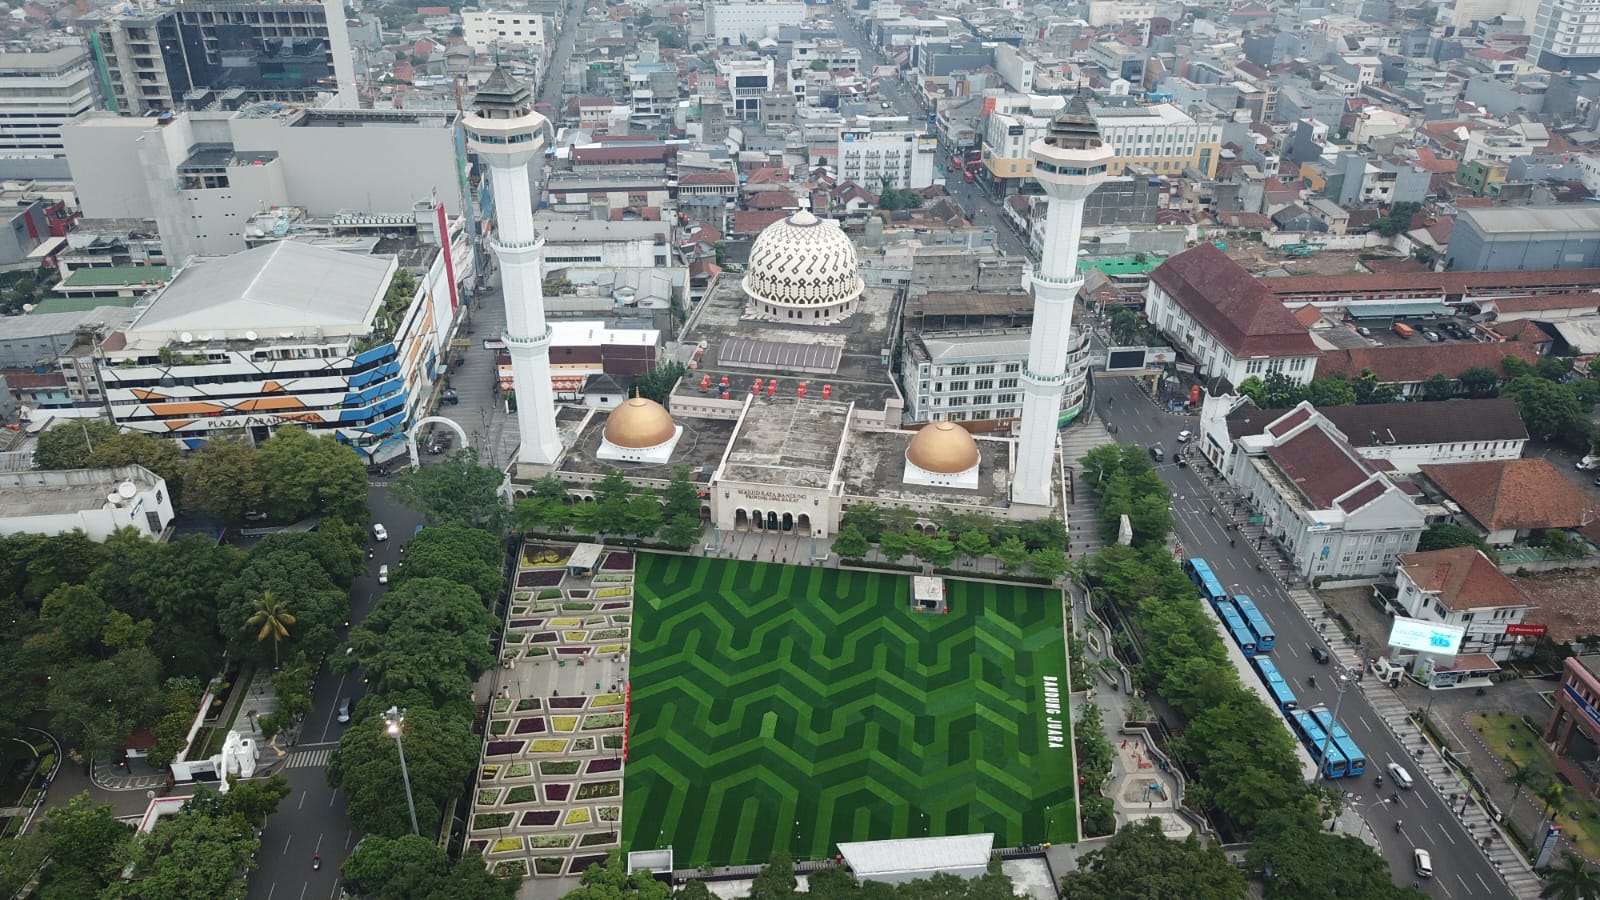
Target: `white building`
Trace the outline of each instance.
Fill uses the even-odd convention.
[[[734,58],[717,61],[717,69],[726,81],[727,90],[734,102],[730,117],[737,121],[758,121],[761,117],[762,101],[774,91],[776,82],[775,62],[770,56],[751,59]]]
[[[671,264],[672,223],[668,221],[633,220],[629,221],[604,221],[546,212],[534,215],[533,223],[545,243],[543,263],[545,272],[565,268],[633,268],[666,267]]]
[[[802,2],[763,2],[759,0],[726,0],[706,3],[706,34],[713,43],[741,45],[767,37],[779,27],[799,25],[804,21],[808,6]]]
[[[1396,603],[1409,618],[1461,627],[1467,631],[1457,655],[1485,654],[1496,662],[1509,661],[1521,638],[1506,633],[1507,626],[1521,623],[1526,615],[1538,608],[1482,551],[1471,546],[1443,550],[1407,553],[1400,557],[1396,580]]]
[[[155,219],[168,259],[177,266],[192,256],[224,255],[246,248],[246,221],[273,208],[295,208],[311,215],[407,215],[417,202],[437,198],[451,217],[463,214],[454,130],[456,111],[328,110],[261,104],[236,112],[183,113],[164,125],[155,120],[91,113],[62,127],[62,136],[81,207],[87,219]],[[353,165],[330,165],[333,160],[360,161]]]
[[[1154,104],[1128,107],[1101,106],[1094,109],[1095,121],[1105,141],[1114,149],[1116,157],[1111,165],[1111,174],[1119,176],[1128,165],[1138,165],[1162,175],[1175,175],[1192,166],[1209,177],[1214,177],[1220,157],[1222,123],[1213,121],[1200,121],[1172,104]]]
[[[986,423],[996,429],[1014,427],[1021,419],[1020,373],[1026,361],[1030,342],[1028,329],[1009,329],[908,335],[905,341],[901,373],[906,392],[908,418],[914,422],[950,421],[967,423],[975,431],[983,431]],[[1089,355],[1089,333],[1073,330],[1068,347],[1068,364],[1060,417],[1064,425],[1081,412],[1086,390]]]
[[[903,126],[877,130],[870,124],[849,126],[841,129],[838,142],[839,181],[852,181],[876,192],[886,180],[890,187],[900,189],[921,189],[933,185],[937,148],[937,138]]]
[[[1399,554],[1413,552],[1427,521],[1422,509],[1378,466],[1363,459],[1336,428],[1306,402],[1274,419],[1260,434],[1239,439],[1226,477],[1254,513],[1264,520],[1266,536],[1287,551],[1296,573],[1303,578],[1353,579],[1374,577],[1394,571]]]
[[[81,45],[48,51],[21,53],[0,53],[0,165],[10,166],[10,159],[47,159],[65,156],[60,130],[67,122],[91,110],[95,104],[95,89],[89,53]],[[33,175],[67,175],[65,164],[59,164],[59,173],[43,168]]]
[[[480,54],[489,54],[495,45],[508,46],[520,45],[538,47],[543,47],[545,43],[545,30],[544,17],[538,13],[526,11],[503,11],[463,9],[461,15],[465,40]]]
[[[1600,70],[1600,8],[1588,0],[1540,0],[1537,5],[1530,48],[1534,53],[1532,59],[1539,67],[1551,72],[1569,71],[1575,74],[1593,74]]]
[[[335,435],[375,463],[401,454],[404,433],[426,407],[444,362],[451,307],[449,292],[421,277],[412,296],[389,298],[388,293],[399,264],[394,258],[343,252],[302,241],[282,241],[227,257],[200,259],[181,271],[131,323],[99,343],[97,360],[109,410],[118,426],[174,439],[191,449],[217,434],[242,429],[259,442],[284,423]]]
[[[147,538],[160,539],[175,516],[166,481],[139,464],[105,469],[0,471],[0,495],[5,496],[4,512],[0,512],[0,535],[28,533],[50,535],[81,531],[91,540],[103,541],[122,528],[132,528]]]
[[[1234,386],[1251,377],[1264,378],[1278,372],[1299,384],[1310,383],[1320,354],[1305,325],[1297,320],[1274,293],[1210,242],[1204,242],[1164,262],[1151,272],[1145,307],[1149,321],[1196,365],[1199,373],[1209,378],[1224,378]]]
[[[996,70],[1013,90],[1025,93],[1031,93],[1034,87],[1035,61],[1030,53],[1006,43],[1001,43],[996,46],[994,57]]]

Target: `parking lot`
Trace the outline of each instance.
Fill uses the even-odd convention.
[[[1403,318],[1359,319],[1352,322],[1358,333],[1372,343],[1383,346],[1459,342],[1477,342],[1473,335],[1486,338],[1476,324],[1467,319],[1459,317],[1432,317],[1428,318]],[[1416,332],[1408,339],[1394,332],[1393,325],[1398,322],[1408,326]],[[1428,337],[1430,333],[1437,336],[1437,341]]]

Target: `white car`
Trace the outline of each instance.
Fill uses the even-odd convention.
[[[1431,864],[1431,855],[1429,851],[1421,848],[1414,848],[1413,855],[1414,869],[1417,875],[1422,878],[1431,878],[1433,875],[1433,870]]]
[[[381,542],[388,540],[388,533],[384,525],[380,523],[375,523],[372,527],[372,532],[375,540]]]
[[[1403,767],[1396,763],[1392,762],[1387,764],[1386,769],[1394,785],[1402,789],[1410,789],[1413,785],[1413,780],[1411,774]]]
[[[1191,431],[1187,430],[1182,430],[1178,435],[1177,440],[1180,444],[1188,442],[1192,437]]]

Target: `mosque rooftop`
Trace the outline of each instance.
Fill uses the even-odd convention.
[[[893,505],[940,504],[949,507],[969,506],[974,512],[1009,507],[1010,485],[1010,467],[1009,444],[1005,441],[980,439],[976,441],[980,456],[978,489],[970,490],[910,484],[904,482],[906,448],[916,431],[855,431],[851,435],[841,474],[846,497],[868,497],[881,504]]]
[[[686,466],[691,470],[693,482],[707,484],[733,434],[736,423],[730,420],[676,417],[674,421],[684,429],[666,465],[648,463],[600,459],[598,455],[610,410],[594,410],[577,430],[576,437],[569,445],[557,468],[557,476],[603,476],[614,469],[626,477],[669,479],[677,467]]]
[[[750,402],[739,425],[722,471],[722,478],[726,480],[813,489],[826,489],[832,482],[836,463],[849,426],[850,404],[823,400],[810,396],[803,400],[790,396],[763,396]],[[852,444],[860,432],[850,434]]]

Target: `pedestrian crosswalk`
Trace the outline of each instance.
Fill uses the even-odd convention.
[[[325,767],[330,759],[333,749],[323,749],[294,752],[283,765],[286,768]]]

